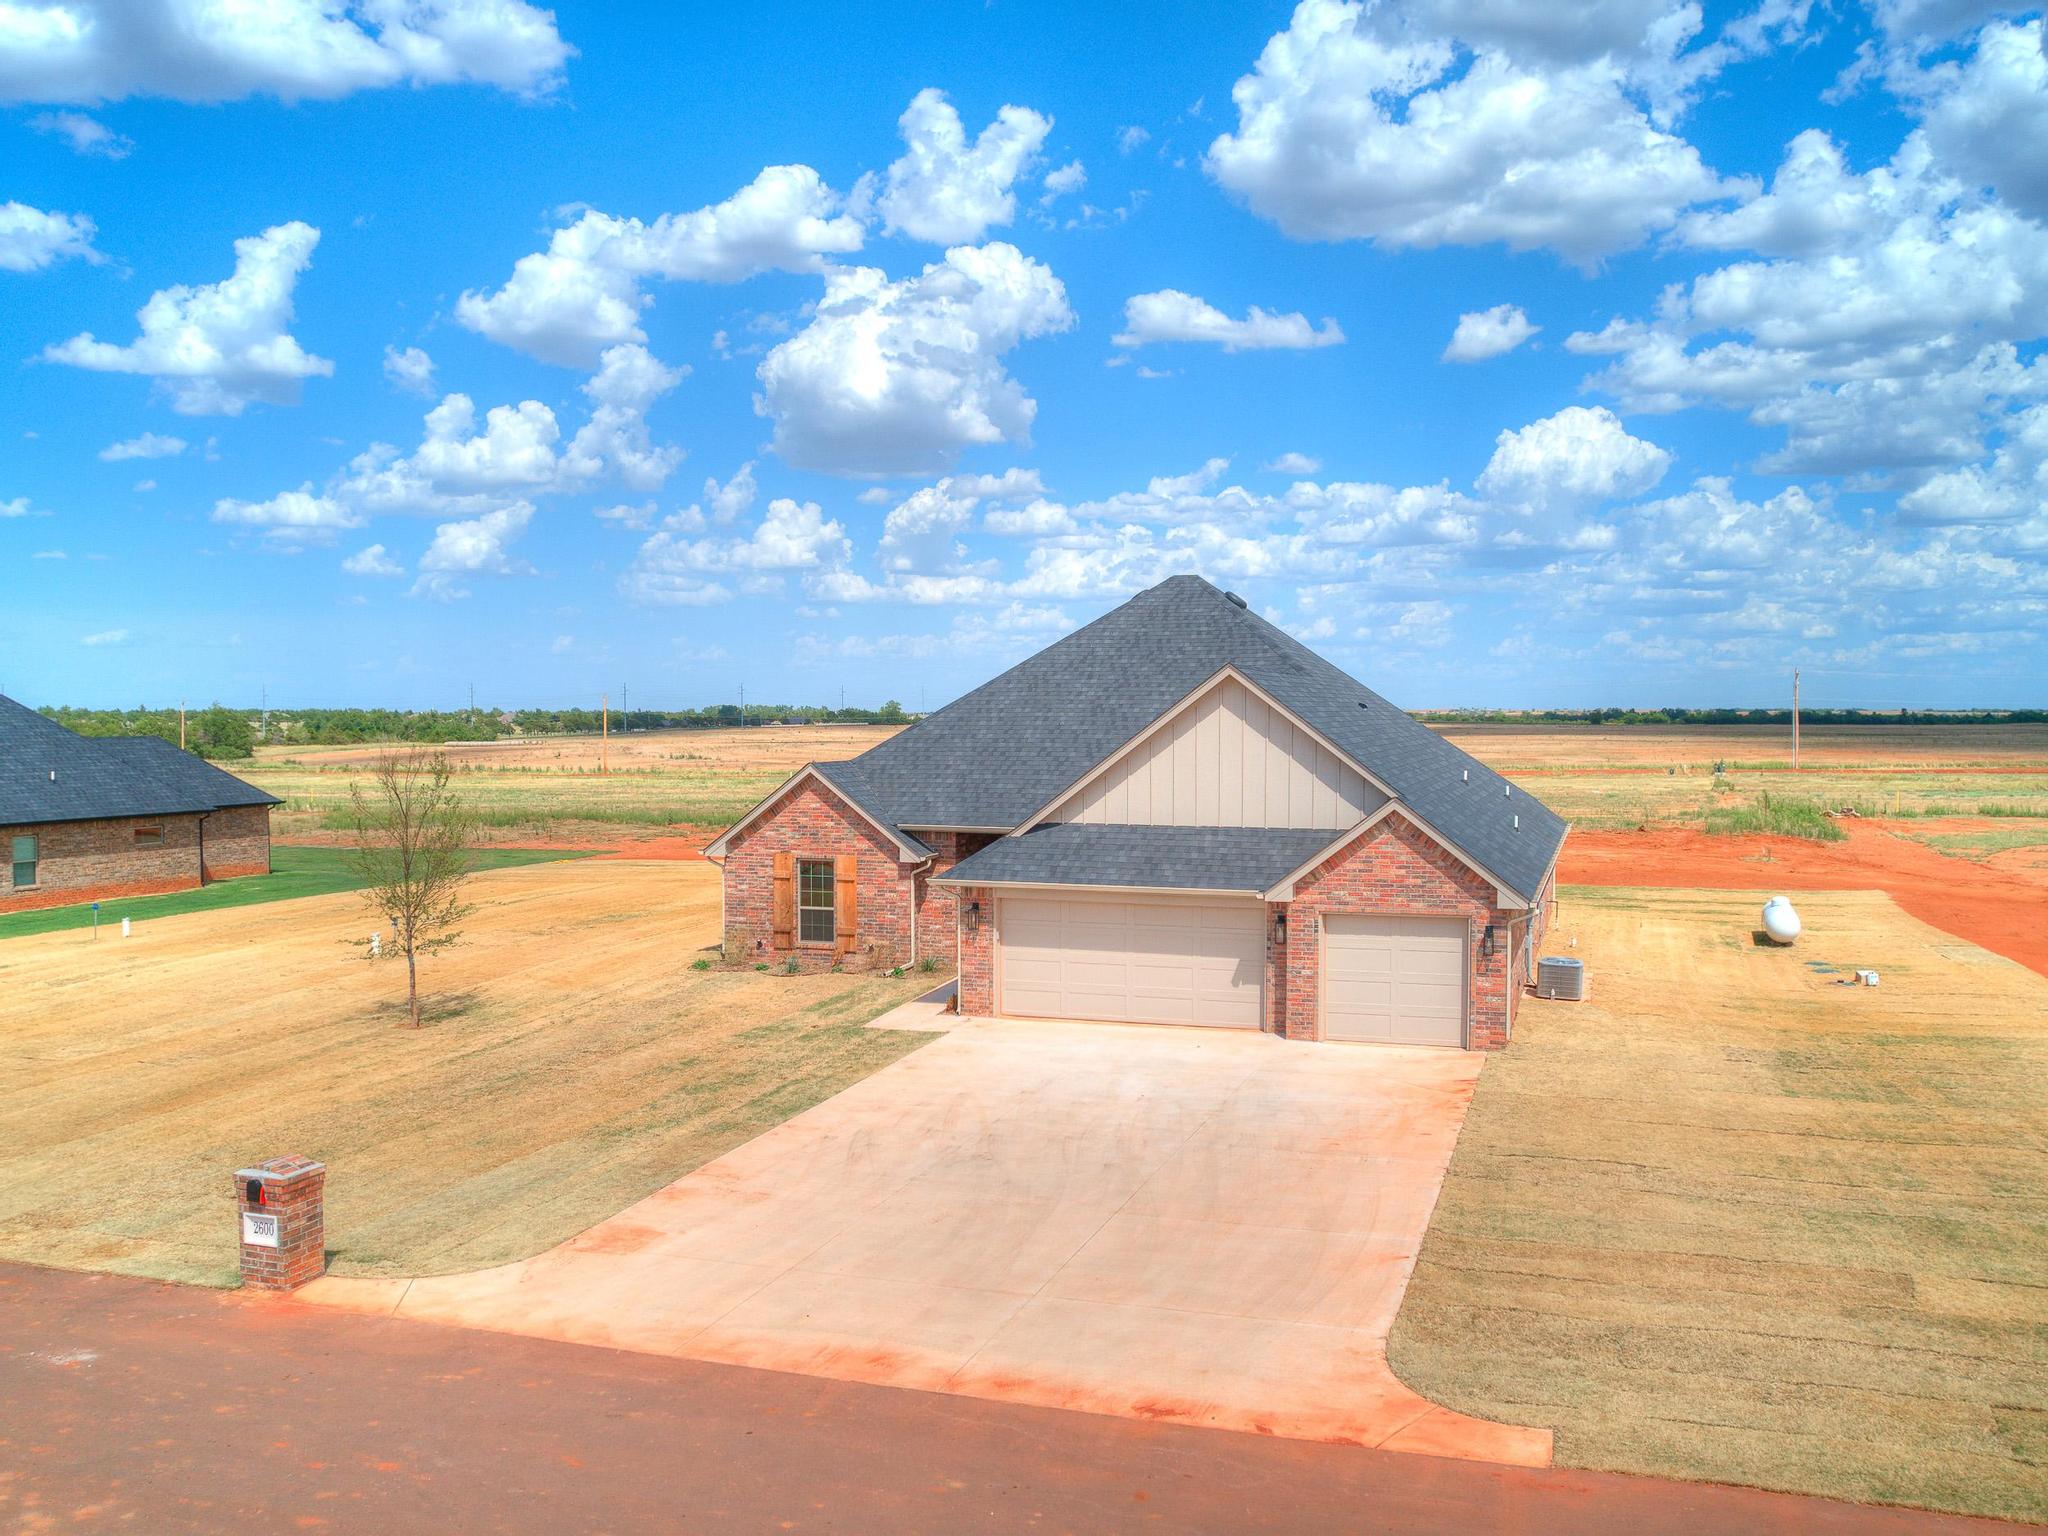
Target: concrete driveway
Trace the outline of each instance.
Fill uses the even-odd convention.
[[[1384,1347],[1482,1061],[1461,1051],[1289,1043],[1251,1032],[1004,1021],[965,1026],[545,1254],[495,1270],[412,1281],[327,1278],[299,1293],[302,1301],[695,1359],[1082,1410],[1527,1465],[1549,1464],[1550,1433],[1470,1419],[1417,1398],[1388,1369]]]

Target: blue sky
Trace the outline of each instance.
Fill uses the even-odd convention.
[[[38,702],[290,701],[435,706],[588,702],[605,690],[654,706],[756,698],[940,703],[1168,573],[1199,570],[1409,706],[1777,703],[1796,664],[1817,706],[2040,705],[2048,589],[2048,81],[2039,11],[1948,0],[1708,8],[1660,0],[1234,6],[1193,26],[1180,5],[530,6],[519,0],[278,0],[264,32],[197,0],[20,0],[0,13],[0,570],[0,688]]]

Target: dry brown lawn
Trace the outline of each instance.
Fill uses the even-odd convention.
[[[262,1157],[298,1151],[328,1162],[327,1237],[335,1272],[425,1274],[483,1267],[539,1252],[917,1047],[927,1036],[871,1030],[863,1022],[938,978],[796,977],[689,967],[718,934],[718,873],[706,864],[575,861],[480,874],[465,943],[424,964],[429,1027],[404,1029],[401,967],[367,962],[343,942],[368,929],[359,896],[342,895],[142,922],[129,940],[79,930],[0,941],[0,1258],[218,1284],[235,1280],[231,1172]]]
[[[1396,1371],[1421,1393],[1469,1413],[1555,1428],[1560,1464],[1707,1479],[2036,1520],[2048,1518],[2048,979],[1914,920],[1875,892],[1794,894],[1808,930],[1796,949],[1759,948],[1752,939],[1761,896],[1720,892],[1569,888],[1552,947],[1575,935],[1593,981],[1588,1004],[1527,1003],[1512,1048],[1485,1069],[1391,1344]],[[1858,965],[1880,970],[1878,989],[1839,984]]]

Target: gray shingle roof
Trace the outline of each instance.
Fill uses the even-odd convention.
[[[283,804],[282,800],[206,760],[156,736],[101,738],[99,745],[137,755],[150,771],[188,792],[195,800],[207,802],[214,808]]]
[[[873,790],[857,765],[858,760],[833,762],[815,762],[809,766],[849,801],[871,818],[907,848],[922,856],[929,856],[933,851],[927,843],[904,831],[879,806]]]
[[[0,695],[0,825],[27,825],[121,817],[187,814],[237,805],[278,803],[274,797],[155,738],[99,738],[85,738],[12,699]]]
[[[1437,831],[1523,899],[1534,899],[1562,843],[1567,824],[1547,807],[1198,576],[1182,575],[1157,585],[851,761],[870,799],[862,807],[902,827],[1016,827],[1228,664],[1239,671],[1374,775]]]
[[[1021,835],[1001,838],[954,866],[938,883],[963,885],[1058,884],[1182,890],[1265,891],[1333,842],[1337,834],[1324,830],[1117,825],[1070,823],[1043,825]]]

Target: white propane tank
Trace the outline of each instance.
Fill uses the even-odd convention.
[[[1765,905],[1762,912],[1762,922],[1765,933],[1778,944],[1791,944],[1802,931],[1801,921],[1787,897],[1774,895]]]

